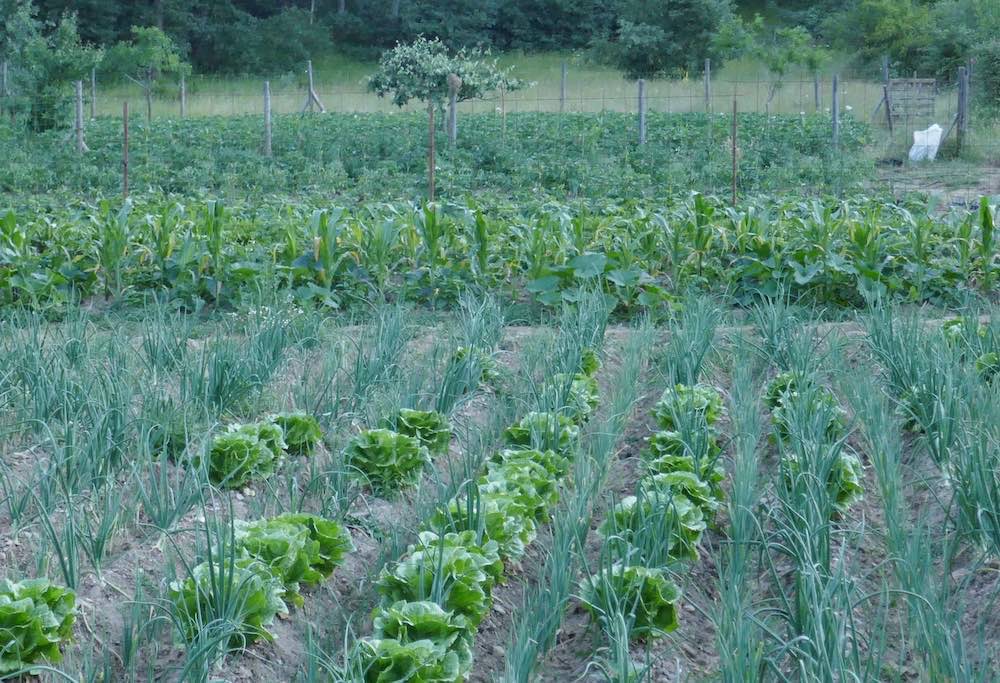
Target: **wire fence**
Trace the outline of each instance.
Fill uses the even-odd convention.
[[[961,98],[959,79],[934,83],[928,106],[918,110],[901,109],[891,120],[887,115],[886,83],[849,74],[836,80],[828,77],[791,78],[779,82],[764,78],[744,79],[716,78],[644,82],[644,113],[651,116],[648,145],[663,144],[670,136],[657,135],[656,125],[674,125],[678,119],[656,117],[660,114],[711,114],[724,119],[736,108],[740,115],[764,114],[787,120],[798,116],[805,132],[807,119],[828,118],[831,139],[830,152],[823,163],[841,163],[834,137],[835,119],[866,123],[872,133],[863,143],[876,169],[871,187],[898,192],[925,190],[943,194],[949,202],[974,201],[980,194],[1000,194],[1000,123],[979,117],[976,107],[967,110],[961,150],[953,150],[960,134],[956,130]],[[517,115],[529,113],[562,115],[570,122],[576,114],[627,115],[616,120],[615,126],[631,126],[627,117],[640,117],[640,99],[636,83],[623,80],[572,79],[572,74],[559,83],[550,81],[512,93],[493,93],[485,98],[457,103],[458,128],[465,130],[470,116],[477,120],[492,114],[501,124],[506,143],[529,155],[532,137],[546,133]],[[84,83],[82,109],[98,119],[120,117],[123,103],[130,102],[135,117],[150,116],[149,129],[180,119],[182,98],[184,114],[193,120],[209,116],[261,120],[264,111],[263,80],[193,81],[182,94],[162,81],[147,95],[139,86],[115,86],[104,91],[96,83]],[[354,115],[395,113],[400,109],[360,87],[319,85],[316,91],[327,112]],[[278,117],[303,112],[308,92],[295,78],[270,82],[270,110]],[[907,155],[913,132],[935,123],[943,127],[946,136],[940,159],[933,162],[910,163]],[[730,123],[706,124],[704,135],[690,140],[704,147],[702,155],[680,154],[676,158],[692,162],[704,157],[721,167],[731,145],[725,132]],[[740,132],[738,154],[754,149],[758,160],[768,157],[768,144],[776,155],[785,151],[768,129]],[[590,160],[599,164],[601,157],[583,148],[594,143],[580,134],[559,141],[566,151],[566,161]],[[279,142],[275,148],[277,156],[293,147],[296,154],[309,153],[305,148],[324,148],[323,142],[300,133],[296,140]],[[810,176],[787,177],[786,183],[747,189],[809,190]],[[722,190],[724,185],[718,168],[695,189]],[[627,156],[632,145],[620,144],[613,152]],[[476,191],[476,182],[489,182],[474,174],[467,177]],[[336,134],[350,136],[350,129],[338,128]],[[366,157],[367,150],[355,148],[353,153]],[[978,84],[974,78],[969,87],[974,94]],[[404,111],[415,111],[419,105],[403,107]],[[213,152],[222,152],[219,139]],[[632,133],[621,136],[631,142]]]

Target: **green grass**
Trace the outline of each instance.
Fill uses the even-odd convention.
[[[528,89],[505,96],[503,104],[508,112],[537,111],[558,111],[562,63],[567,62],[568,71],[565,110],[589,112],[604,111],[635,112],[637,107],[636,83],[625,80],[616,69],[593,63],[585,53],[508,54],[499,56],[501,65],[512,67],[516,76],[532,85]],[[398,108],[366,91],[366,79],[375,69],[375,62],[367,62],[340,55],[329,55],[313,62],[317,91],[329,111],[354,113],[391,112]],[[263,78],[196,76],[187,79],[187,112],[189,116],[256,114],[262,111]],[[741,111],[764,112],[770,84],[768,73],[760,64],[740,60],[713,71],[711,106],[713,111],[731,111],[734,96]],[[650,111],[672,112],[705,111],[703,75],[700,71],[682,79],[651,79],[646,83]],[[778,92],[770,109],[771,113],[815,112],[812,74],[793,71]],[[274,113],[298,113],[305,102],[305,64],[300,71],[270,78]],[[882,96],[881,84],[868,79],[847,77],[841,80],[841,105],[869,113]],[[145,102],[138,85],[99,86],[97,111],[99,115],[120,115],[122,101],[128,99],[133,110],[145,112]],[[179,86],[165,81],[159,84],[153,106],[153,117],[179,117]],[[461,103],[460,112],[493,111],[502,105],[495,94],[484,100]],[[821,74],[820,110],[829,109],[832,69]]]

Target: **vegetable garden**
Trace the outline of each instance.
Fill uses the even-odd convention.
[[[73,155],[54,132],[8,152],[0,243],[0,680],[369,682],[550,681],[988,681],[1000,667],[1000,330],[995,200],[985,198],[972,210],[884,196],[870,182],[865,126],[847,119],[835,153],[822,117],[749,117],[740,149],[738,203],[731,203],[727,121],[713,116],[651,116],[648,145],[632,146],[615,115],[475,115],[463,120],[462,145],[440,152],[439,203],[422,203],[424,119],[401,116],[278,118],[272,159],[260,156],[250,118],[167,122],[135,129],[133,197],[119,200],[118,123],[100,118],[88,128],[89,155]]]

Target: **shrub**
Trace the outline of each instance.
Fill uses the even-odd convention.
[[[71,590],[53,585],[47,578],[14,582],[4,579],[0,581],[0,678],[44,661],[57,662],[62,658],[60,646],[70,640],[76,613],[75,594]]]

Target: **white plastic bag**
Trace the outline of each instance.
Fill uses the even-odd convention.
[[[941,139],[943,130],[939,125],[934,124],[925,130],[917,131],[913,131],[913,144],[909,152],[909,158],[911,161],[934,160],[936,156]]]

